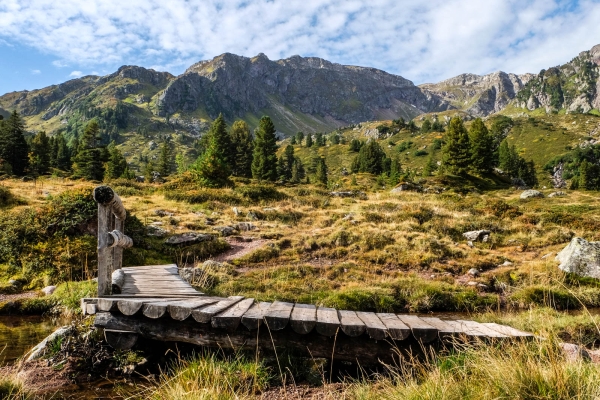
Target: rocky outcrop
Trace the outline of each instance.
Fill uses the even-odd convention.
[[[559,268],[565,272],[572,273],[585,277],[590,277],[600,279],[600,242],[591,242],[579,237],[575,237],[571,240],[570,244],[557,254],[556,260],[560,261]]]
[[[478,230],[476,231],[471,231],[463,233],[463,237],[469,241],[478,241],[487,242],[491,233],[489,230]]]
[[[483,117],[502,110],[515,98],[517,94],[534,75],[530,74],[518,75],[500,71],[486,75],[463,74],[436,84],[424,84],[419,86],[422,90],[442,99],[456,108],[475,116]]]
[[[522,192],[520,196],[521,199],[538,198],[543,198],[544,196],[542,193],[536,190],[526,190]]]

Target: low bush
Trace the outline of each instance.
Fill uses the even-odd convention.
[[[252,202],[279,201],[285,199],[287,196],[283,193],[279,191],[273,186],[261,185],[245,185],[234,188],[234,192],[239,195],[243,198]]]

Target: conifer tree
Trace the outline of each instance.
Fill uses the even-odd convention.
[[[213,123],[208,133],[208,146],[206,150],[198,159],[192,168],[196,174],[199,184],[205,187],[221,187],[229,185],[231,182],[229,178],[231,174],[230,166],[227,162],[227,156],[231,150],[229,138],[223,117],[220,115]]]
[[[434,158],[434,155],[432,151],[429,155],[428,159],[425,166],[423,170],[423,175],[426,176],[431,176],[437,169],[437,164]]]
[[[107,165],[107,172],[108,178],[112,179],[116,179],[122,177],[125,173],[128,168],[126,160],[119,149],[116,146],[115,142],[113,140],[108,147],[109,155],[109,159]]]
[[[49,138],[49,145],[50,167],[56,168],[58,148],[57,137],[60,134],[56,134],[55,136]]]
[[[394,157],[391,161],[389,177],[389,183],[394,186],[399,183],[402,172],[401,165],[398,159]]]
[[[294,158],[294,163],[293,161],[292,169],[291,182],[293,183],[297,183],[302,182],[300,181],[306,177],[306,175],[305,170],[302,161],[298,158]]]
[[[341,138],[340,140],[340,136],[336,133],[333,133],[331,136],[330,141],[331,139],[331,143],[335,145],[340,144]]]
[[[157,167],[157,171],[164,177],[170,175],[172,168],[173,162],[172,151],[170,143],[166,139],[162,144],[160,153]]]
[[[145,182],[150,183],[154,182],[153,181],[153,174],[155,170],[155,166],[153,162],[149,160],[149,161],[146,162],[144,169],[144,178]]]
[[[103,152],[100,146],[100,129],[97,121],[93,118],[87,125],[81,138],[78,151],[75,159],[74,172],[74,176],[80,178],[102,181],[104,177],[103,156]]]
[[[469,137],[471,148],[471,165],[474,170],[479,173],[489,173],[493,170],[494,164],[493,160],[494,158],[494,147],[493,139],[481,118],[477,118],[472,124],[469,131]]]
[[[327,185],[328,181],[328,169],[324,158],[323,157],[319,157],[317,161],[315,178],[316,182],[320,183],[324,185]]]
[[[297,132],[295,136],[297,144],[301,146],[304,139],[304,133],[300,131],[298,132]]]
[[[56,168],[57,168],[63,171],[68,171],[72,168],[71,154],[71,150],[68,146],[67,142],[61,132],[55,137],[56,149]]]
[[[7,120],[3,121],[0,131],[0,160],[9,165],[13,174],[20,176],[24,175],[25,171],[29,165],[29,159],[28,155],[29,151],[28,145],[24,137],[25,129],[23,121],[17,111],[14,111]]]
[[[443,166],[451,173],[456,174],[464,174],[467,170],[471,162],[470,146],[469,137],[466,128],[464,127],[462,119],[458,117],[455,117],[451,119],[448,127],[445,140],[447,144],[443,147],[442,162]]]
[[[231,165],[232,167],[232,175],[235,176],[248,178],[252,177],[253,140],[253,138],[249,127],[246,122],[242,120],[238,120],[233,123],[230,134],[231,140],[231,144],[234,155]]]
[[[314,144],[313,139],[311,134],[309,134],[306,136],[305,147],[309,148],[313,146]]]
[[[297,144],[296,139],[295,135],[294,137],[293,135],[290,140],[290,144],[292,145],[296,145]]]
[[[277,148],[277,139],[275,134],[276,130],[271,120],[268,116],[263,116],[260,121],[258,127],[255,131],[255,136],[253,156],[252,167],[252,176],[260,181],[265,180],[274,182],[277,178],[277,158],[276,154]]]
[[[507,140],[503,140],[499,148],[499,169],[508,175],[512,177],[516,176],[518,172],[518,155],[514,146],[509,146]]]
[[[361,147],[358,155],[354,160],[352,164],[352,172],[365,172],[378,175],[385,171],[385,164],[386,154],[376,140],[370,140]]]
[[[48,173],[51,161],[51,151],[50,140],[44,131],[42,131],[32,138],[29,159],[30,166],[36,175],[42,175]]]
[[[294,147],[291,145],[286,146],[286,147],[283,155],[279,157],[278,164],[278,177],[284,181],[290,181],[292,178],[292,174],[293,164],[295,160],[294,153]]]
[[[422,124],[420,129],[421,133],[428,133],[432,131],[432,124],[430,120],[429,119],[425,119]]]

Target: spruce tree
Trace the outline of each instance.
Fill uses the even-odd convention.
[[[472,124],[469,131],[469,137],[471,148],[471,167],[477,172],[482,174],[489,173],[493,170],[494,164],[494,146],[493,139],[481,118],[477,118]]]
[[[296,139],[295,135],[294,137],[293,135],[290,140],[290,144],[292,145],[296,145],[297,144]]]
[[[301,146],[304,139],[304,133],[300,131],[298,132],[297,132],[295,136],[297,144]]]
[[[231,164],[233,176],[244,177],[248,178],[252,177],[253,139],[250,129],[246,122],[241,120],[238,120],[233,123],[230,134],[232,150],[235,153]]]
[[[386,154],[376,140],[370,140],[361,147],[358,155],[354,160],[352,164],[352,172],[365,172],[378,175],[385,171],[385,164]]]
[[[503,140],[499,148],[499,169],[511,177],[515,177],[518,175],[519,163],[519,156],[514,145],[510,146],[506,140]]]
[[[401,165],[398,159],[394,157],[391,161],[389,177],[389,183],[394,186],[399,183],[402,172]]]
[[[425,119],[422,124],[420,129],[421,133],[428,133],[432,131],[432,124],[430,120],[429,119]]]
[[[102,181],[104,177],[103,156],[103,150],[100,146],[100,129],[97,121],[94,119],[87,124],[81,139],[78,151],[75,158],[74,173],[74,177]]]
[[[229,185],[231,182],[229,178],[231,174],[230,166],[227,162],[227,158],[228,154],[231,150],[230,142],[223,117],[220,115],[213,123],[208,133],[208,146],[206,150],[198,159],[192,168],[196,175],[200,185],[206,187],[223,187]]]
[[[305,143],[305,147],[309,148],[313,146],[314,142],[311,134],[308,134],[306,137]]]
[[[294,158],[294,163],[293,161],[292,169],[291,182],[294,183],[299,183],[303,179],[306,177],[305,170],[302,161],[298,158]]]
[[[28,155],[29,151],[28,145],[24,137],[25,131],[24,123],[18,113],[14,111],[7,120],[3,121],[0,131],[0,160],[9,165],[13,174],[20,176],[24,175],[25,171],[29,165],[29,159]]]
[[[451,119],[448,127],[445,140],[447,144],[443,147],[442,162],[443,166],[451,173],[456,174],[464,174],[469,167],[471,162],[470,145],[468,133],[465,127],[464,127],[462,119],[458,117],[455,117]]]
[[[423,175],[426,176],[431,176],[437,169],[437,164],[434,158],[433,152],[432,151],[429,155],[428,159],[425,166],[423,170]]]
[[[162,145],[159,157],[157,169],[161,176],[165,177],[170,175],[172,170],[173,160],[171,146],[169,142],[165,140]]]
[[[108,178],[112,179],[116,179],[124,176],[128,167],[126,160],[119,149],[116,146],[115,142],[113,140],[108,147],[109,154],[109,159],[107,165],[107,172]]]
[[[277,178],[277,158],[276,154],[277,148],[277,139],[275,134],[276,130],[271,120],[268,116],[263,116],[259,122],[259,126],[255,131],[255,136],[253,156],[252,167],[252,176],[260,181],[265,180],[274,182]]]
[[[315,178],[316,182],[320,183],[324,185],[327,185],[328,181],[328,176],[327,178],[328,170],[324,157],[320,157],[317,161]]]
[[[63,135],[60,133],[56,136],[55,141],[57,150],[56,151],[56,168],[57,168],[63,171],[68,171],[72,168],[71,155],[71,150],[68,146],[67,142]]]
[[[32,138],[29,158],[30,166],[35,174],[42,175],[48,173],[51,162],[51,151],[50,140],[44,131],[42,131]]]

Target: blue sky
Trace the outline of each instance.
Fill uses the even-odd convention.
[[[600,0],[563,1],[531,0],[372,0],[368,2],[353,0],[171,0],[167,2],[155,0],[1,0],[0,5],[0,93],[24,89],[31,90],[90,74],[107,75],[122,65],[132,64],[180,74],[192,63],[227,52],[248,56],[264,53],[272,60],[297,55],[322,57],[334,62],[379,68],[405,77],[416,83],[435,82],[466,72],[483,74],[499,70],[518,73],[532,72],[568,61],[580,52],[600,43]]]

